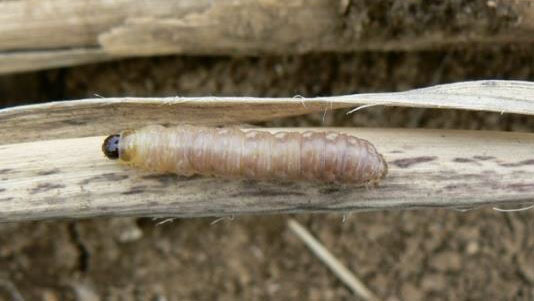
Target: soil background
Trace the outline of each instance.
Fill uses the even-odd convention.
[[[353,294],[286,228],[287,215],[240,217],[213,222],[214,218],[180,219],[165,223],[147,218],[102,218],[78,221],[54,221],[0,224],[0,300],[99,300],[254,300],[354,300]],[[2,106],[99,96],[205,96],[209,95],[286,96],[316,96],[381,91],[397,91],[443,83],[480,79],[503,79],[534,80],[534,47],[511,46],[490,48],[486,45],[427,52],[363,52],[343,54],[325,53],[283,57],[165,57],[134,59],[84,66],[0,77],[0,99]],[[374,292],[384,300],[534,300],[534,209],[510,213],[497,212],[490,208],[458,208],[458,210],[425,210],[335,214],[300,215],[296,217]],[[420,127],[519,131],[534,132],[534,118],[516,115],[443,110],[371,107],[348,116],[344,112],[325,109],[325,113],[273,121],[261,125],[304,126]]]

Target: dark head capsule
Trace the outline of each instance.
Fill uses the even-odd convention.
[[[106,138],[102,146],[102,150],[106,157],[113,160],[119,158],[119,149],[120,135],[116,134],[115,135],[111,135]]]

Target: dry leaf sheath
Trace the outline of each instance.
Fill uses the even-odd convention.
[[[0,145],[5,144],[43,140],[96,136],[119,132],[125,129],[157,124],[174,125],[190,124],[195,125],[226,125],[269,120],[281,117],[292,116],[343,108],[352,108],[362,105],[374,105],[473,110],[534,115],[534,83],[525,81],[484,80],[440,85],[401,92],[358,94],[341,96],[306,98],[204,97],[128,98],[103,98],[55,102],[7,108],[0,110]]]

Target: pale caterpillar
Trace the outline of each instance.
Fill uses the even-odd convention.
[[[317,131],[281,131],[274,133],[259,129],[221,128],[189,126],[170,127],[156,126],[150,126],[135,130],[129,130],[107,137],[102,146],[103,153],[110,159],[118,159],[124,163],[151,171],[175,173],[182,176],[200,175],[239,179],[328,182],[335,183],[358,184],[376,183],[387,174],[387,165],[382,155],[378,153],[373,145],[367,141],[348,134],[330,131],[325,132]]]

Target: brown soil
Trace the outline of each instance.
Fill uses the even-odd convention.
[[[287,216],[262,216],[258,217],[238,217],[212,224],[213,219],[177,220],[157,226],[158,221],[130,218],[0,224],[0,300],[10,300],[17,292],[29,300],[94,300],[95,295],[111,300],[353,300],[350,292],[286,227]],[[216,57],[169,57],[131,60],[74,68],[0,77],[0,99],[4,106],[32,102],[91,97],[95,94],[106,96],[219,95],[285,96],[299,95],[312,96],[375,91],[394,91],[456,81],[489,78],[534,80],[534,54],[532,50],[509,47],[497,49],[477,49],[411,53],[394,53],[320,54],[292,57],[238,58]],[[297,216],[328,248],[379,296],[386,300],[534,300],[534,210],[504,214],[487,208],[467,211],[430,210],[349,214],[343,223],[343,216],[331,214]],[[273,121],[269,124],[306,126],[315,125],[394,127],[418,127],[534,131],[534,119],[522,116],[460,111],[387,108],[376,107],[366,109],[348,117],[342,111]]]

